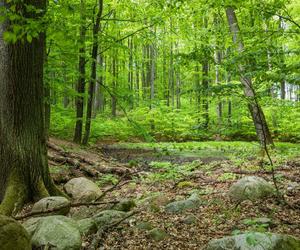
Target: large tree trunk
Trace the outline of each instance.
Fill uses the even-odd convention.
[[[50,194],[53,195],[58,193],[50,177],[48,168],[46,142],[44,121],[43,88],[43,71],[44,57],[45,35],[42,33],[30,43],[26,40],[17,42],[13,44],[8,44],[4,42],[3,35],[5,31],[12,28],[15,23],[10,23],[6,22],[0,24],[0,90],[0,160],[1,164],[0,173],[0,213],[10,215],[14,211],[19,210],[26,201],[38,199]],[[39,9],[44,9],[46,2],[41,1],[25,0],[19,10],[24,17],[37,18],[32,14],[26,13],[24,5],[32,5]]]
[[[76,89],[77,91],[78,96],[76,98],[76,121],[74,137],[74,142],[79,143],[81,143],[82,135],[83,124],[84,104],[85,82],[85,75],[86,71],[85,66],[85,41],[86,37],[85,16],[85,0],[81,0],[81,14],[80,12],[81,18],[80,34],[79,43],[79,75]]]
[[[252,79],[246,75],[244,63],[239,63],[239,69],[241,81],[244,87],[244,94],[248,101],[248,105],[253,121],[256,131],[258,137],[262,145],[266,144],[269,145],[273,145],[273,141],[263,112],[257,100],[255,91],[252,85]],[[239,53],[243,53],[244,49],[244,45],[242,39],[240,35],[240,31],[235,13],[234,7],[229,7],[226,9],[226,13],[231,32],[232,33],[233,41],[238,47]]]

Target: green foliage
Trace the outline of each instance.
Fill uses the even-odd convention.
[[[103,175],[96,183],[101,186],[108,185],[112,185],[110,184],[115,185],[117,182],[118,184],[118,179],[115,175],[111,174],[105,174],[107,175]]]

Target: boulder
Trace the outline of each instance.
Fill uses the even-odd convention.
[[[137,205],[143,209],[148,210],[146,211],[156,212],[160,210],[160,207],[162,207],[169,203],[170,201],[170,200],[165,194],[158,192],[157,193],[153,193],[149,196],[143,199],[139,200],[138,204]]]
[[[154,228],[152,224],[146,221],[141,221],[140,223],[139,221],[136,225],[136,229],[137,227],[138,229],[148,231]]]
[[[207,247],[207,250],[229,250],[227,249],[234,250],[296,250],[300,249],[300,240],[288,235],[273,234],[269,233],[246,233],[241,235],[231,236],[226,237],[219,239],[217,239],[210,241]]]
[[[30,237],[22,225],[13,219],[5,216],[0,215],[0,249],[7,250],[11,249],[16,250],[32,250],[31,246]]]
[[[74,178],[72,179],[64,185],[64,188],[67,194],[71,196],[74,200],[81,202],[91,202],[97,199],[101,194],[102,193],[99,187],[93,182],[84,177],[80,177],[78,178]]]
[[[55,210],[54,211],[50,213],[53,215],[65,215],[69,213],[70,209],[71,203],[67,198],[59,196],[54,196],[50,197],[47,197],[40,200],[34,204],[32,208],[32,212],[43,212],[51,210]]]
[[[127,214],[126,212],[114,210],[104,210],[97,214],[92,217],[93,220],[97,227],[97,229],[99,229],[108,225],[116,222],[120,220],[126,216]]]
[[[122,200],[117,204],[115,205],[113,209],[116,210],[121,211],[128,212],[133,208],[137,205],[136,204],[134,200],[126,199],[127,200]]]
[[[85,235],[84,236],[92,234],[97,232],[97,226],[93,218],[85,218],[87,219],[78,220],[77,223],[77,227],[79,230],[81,235]]]
[[[153,240],[157,241],[161,241],[168,237],[168,235],[164,230],[157,228],[153,228],[153,229],[149,231],[149,235]]]
[[[196,224],[198,219],[197,218],[195,215],[189,215],[183,219],[183,223],[189,225]]]
[[[200,206],[201,204],[201,202],[197,194],[194,194],[189,197],[189,198],[184,200],[176,201],[170,203],[165,207],[165,211],[169,213],[180,213],[185,211],[186,210],[190,209],[194,209]]]
[[[28,225],[31,225],[31,231],[35,227],[33,231],[32,239],[31,240],[34,247],[39,248],[45,246],[49,246],[57,250],[76,250],[81,248],[81,236],[78,227],[77,223],[72,219],[64,216],[56,215],[54,216],[40,217],[38,221],[32,221],[32,223],[27,222]]]
[[[255,201],[258,200],[274,195],[275,191],[272,185],[262,178],[260,177],[252,176],[248,176],[250,177],[245,177],[241,179],[232,185],[229,190],[229,195],[231,199],[237,201],[237,202],[241,202],[245,200]]]

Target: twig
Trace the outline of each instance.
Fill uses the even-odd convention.
[[[94,250],[99,249],[98,247],[100,243],[102,238],[103,238],[105,233],[106,233],[113,228],[117,226],[127,219],[138,213],[140,211],[134,211],[131,213],[119,220],[114,223],[108,225],[104,227],[99,229],[96,234],[94,239],[93,240],[91,244],[91,246],[89,246],[88,250]]]

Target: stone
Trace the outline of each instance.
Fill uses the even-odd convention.
[[[38,223],[42,217],[35,217],[31,218],[22,223],[23,226],[26,230],[30,236],[31,237],[32,237],[35,231],[38,224]]]
[[[170,199],[164,194],[159,192],[155,193],[153,193],[149,196],[139,201],[137,205],[143,209],[148,210],[146,211],[156,212],[160,210],[160,208],[164,206],[169,203]]]
[[[206,250],[264,250],[300,250],[300,240],[293,237],[292,236],[276,234],[268,233],[254,233],[250,232],[252,233],[247,233],[234,236],[230,236],[219,239],[215,239],[209,242]]]
[[[98,229],[99,229],[108,225],[116,222],[120,220],[126,216],[127,214],[126,212],[114,210],[105,210],[93,216],[92,218],[94,221]]]
[[[93,182],[84,177],[80,177],[78,178],[74,178],[72,179],[64,185],[64,188],[67,194],[69,195],[75,200],[79,202],[91,202],[97,199],[101,194],[102,193],[99,187]]]
[[[134,200],[129,200],[131,199],[127,200],[128,199],[124,200],[123,200],[119,202],[119,203],[115,205],[113,209],[116,210],[121,211],[128,212],[133,208],[137,205],[136,204]]]
[[[139,230],[144,230],[148,231],[154,228],[152,224],[146,221],[142,221],[142,222],[137,223],[136,228],[141,229]]]
[[[71,203],[67,198],[59,196],[54,196],[50,197],[47,197],[40,200],[34,204],[32,208],[32,212],[44,212],[48,210],[56,210],[50,213],[53,215],[65,215],[69,213],[70,209]]]
[[[252,176],[248,176],[250,177],[245,177],[241,179],[232,185],[229,190],[229,195],[231,199],[237,201],[237,202],[241,202],[245,200],[255,201],[272,196],[273,194],[274,196],[275,191],[272,185],[262,178],[260,177]]]
[[[190,198],[183,200],[175,201],[170,203],[165,207],[165,211],[169,213],[181,213],[189,209],[194,209],[200,206],[201,204],[201,202],[197,194],[193,194]]]
[[[188,215],[187,217],[183,219],[183,223],[189,225],[196,224],[197,220],[197,217],[194,215]]]
[[[157,241],[161,241],[168,237],[168,235],[164,230],[157,228],[153,228],[153,229],[149,231],[149,235],[153,240]]]
[[[36,227],[33,234],[32,239],[32,243],[34,247],[39,248],[45,246],[49,246],[53,249],[60,250],[79,250],[81,247],[81,236],[78,227],[77,223],[73,219],[63,216],[57,215],[53,215],[55,216],[40,217],[38,222],[36,223]]]
[[[13,219],[5,216],[0,215],[0,249],[7,250],[32,250],[31,246],[30,237],[29,235],[22,225]]]
[[[86,236],[97,232],[97,226],[93,218],[85,218],[87,219],[78,220],[77,223],[77,227],[79,230],[81,235]]]

